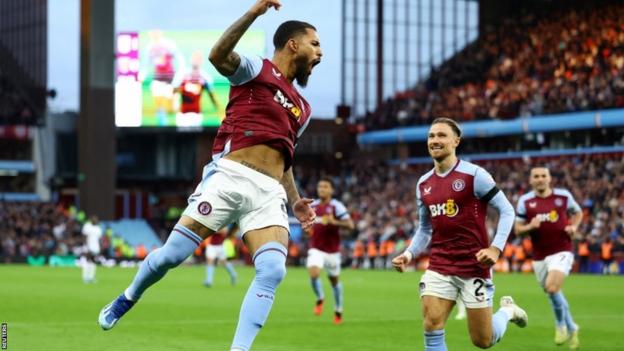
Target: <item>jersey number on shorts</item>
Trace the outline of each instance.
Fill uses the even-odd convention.
[[[485,282],[481,279],[475,279],[473,282],[473,284],[477,286],[474,294],[477,299],[481,301],[483,299],[484,293],[482,290],[482,289],[484,286]]]

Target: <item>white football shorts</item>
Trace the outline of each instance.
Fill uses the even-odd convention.
[[[315,267],[323,268],[327,270],[329,276],[334,277],[339,276],[341,269],[341,256],[340,252],[332,253],[328,253],[314,248],[308,249],[308,254],[306,268]]]
[[[205,257],[209,259],[211,259],[226,260],[226,256],[224,246],[222,245],[208,245],[206,248],[205,253]]]
[[[192,218],[215,232],[234,222],[238,223],[240,230],[243,235],[249,231],[274,226],[280,226],[289,231],[288,217],[286,208],[287,202],[287,196],[283,187],[278,181],[237,162],[225,159],[220,159],[204,167],[202,180],[188,200],[188,205],[183,214]]]
[[[420,296],[433,296],[448,300],[457,301],[458,297],[462,300],[467,308],[483,308],[492,306],[495,288],[492,279],[486,279],[477,277],[473,278],[465,278],[449,275],[444,275],[427,269],[420,280]]]
[[[572,252],[567,251],[563,251],[545,257],[544,260],[537,261],[533,261],[533,269],[537,279],[541,286],[545,287],[546,280],[548,273],[553,270],[556,270],[564,273],[565,276],[569,275],[573,265],[574,260],[574,256]]]

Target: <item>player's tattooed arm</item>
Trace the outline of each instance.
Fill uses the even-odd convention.
[[[288,199],[288,204],[292,207],[294,203],[300,199],[300,196],[296,187],[294,176],[292,171],[292,167],[287,171],[285,172],[280,182],[284,188],[286,192]]]
[[[258,0],[246,13],[229,27],[225,31],[213,47],[209,55],[209,60],[220,73],[226,76],[230,76],[234,74],[240,63],[240,57],[237,53],[233,51],[237,43],[253,22],[257,17],[263,14],[271,7],[278,9],[281,7],[279,0]]]
[[[280,183],[281,183],[285,190],[288,198],[288,202],[292,209],[295,216],[301,224],[303,230],[305,230],[313,225],[316,215],[314,210],[310,205],[313,201],[312,199],[300,198],[294,179],[292,168],[285,172]]]

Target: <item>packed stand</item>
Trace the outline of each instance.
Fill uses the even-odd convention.
[[[78,211],[73,208],[66,209],[49,202],[10,202],[0,201],[0,261],[5,263],[30,261],[37,262],[41,259],[48,259],[53,256],[60,257],[78,257],[85,253],[85,237],[82,232],[83,226],[88,220],[84,212]],[[128,259],[141,258],[147,254],[144,249],[130,247],[122,238],[112,232],[109,228],[105,228],[104,234],[100,241],[102,258]]]
[[[411,90],[398,93],[375,111],[364,116],[362,122],[366,130],[386,129],[395,127],[428,124],[437,116],[451,117],[459,121],[498,119],[508,119],[524,116],[624,107],[624,24],[621,20],[624,16],[624,4],[610,4],[583,10],[575,9],[559,10],[547,16],[539,18],[532,14],[504,20],[497,28],[486,29],[479,39],[432,72],[431,76]]]
[[[600,262],[606,271],[618,271],[617,265],[624,260],[624,187],[624,154],[605,154],[588,156],[526,160],[490,161],[479,164],[491,173],[514,206],[521,195],[529,191],[528,174],[533,165],[544,165],[551,170],[554,186],[569,189],[584,211],[583,221],[574,239],[579,271],[592,271],[592,263]],[[418,214],[415,198],[415,187],[419,177],[431,169],[431,165],[389,167],[380,161],[358,159],[357,161],[345,161],[341,173],[333,176],[337,196],[346,206],[355,224],[355,231],[345,234],[343,253],[345,263],[355,268],[391,268],[390,260],[405,249],[418,224]],[[29,256],[72,255],[79,256],[84,250],[84,238],[81,232],[86,217],[83,213],[42,202],[0,202],[0,262],[22,262]],[[512,236],[495,269],[503,271],[530,271],[531,249],[530,241]],[[143,258],[147,250],[136,250],[125,244],[121,238],[107,230],[101,242],[103,256],[114,258]],[[316,197],[316,185],[322,174],[310,168],[297,168],[298,181],[302,195],[312,198]],[[305,235],[303,242],[293,243],[289,249],[290,264],[303,264],[306,251]],[[183,206],[163,209],[162,234],[175,223]],[[238,257],[245,260],[249,258],[239,240],[234,240]],[[492,234],[495,227],[496,215],[494,210],[487,226]],[[425,255],[416,263],[423,269],[428,260]],[[202,252],[195,252],[196,261],[201,261]]]

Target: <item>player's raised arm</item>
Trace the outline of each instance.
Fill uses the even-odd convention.
[[[220,73],[226,76],[230,76],[234,74],[240,63],[240,57],[233,49],[246,31],[256,18],[264,14],[268,9],[272,7],[279,11],[281,4],[279,0],[258,0],[246,13],[229,27],[216,42],[209,55],[209,60]]]

